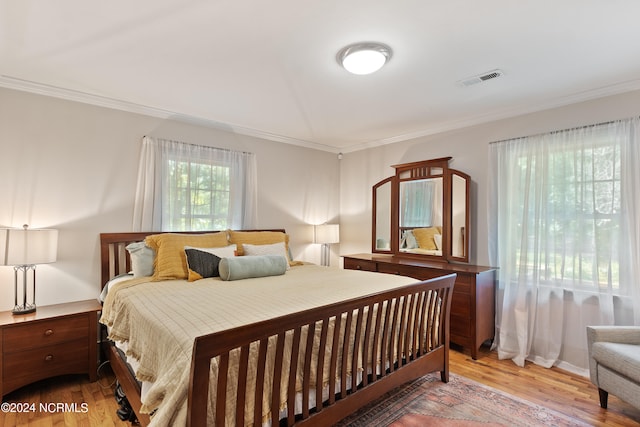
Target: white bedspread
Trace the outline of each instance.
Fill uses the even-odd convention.
[[[226,282],[219,279],[205,279],[194,282],[180,281],[148,282],[141,278],[116,284],[105,299],[101,321],[110,328],[110,339],[127,341],[129,354],[139,360],[138,379],[152,383],[144,397],[143,410],[147,412],[155,411],[151,419],[153,426],[173,426],[186,424],[187,395],[193,340],[198,336],[276,317],[412,283],[417,280],[400,276],[323,267],[312,265],[292,267],[285,275]]]

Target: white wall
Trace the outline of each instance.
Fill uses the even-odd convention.
[[[33,227],[54,227],[60,229],[58,263],[38,267],[38,304],[43,305],[95,297],[100,289],[99,271],[98,233],[130,231],[140,143],[143,134],[193,143],[254,152],[257,156],[259,183],[259,228],[286,228],[291,235],[293,255],[298,259],[320,263],[320,247],[311,244],[312,232],[309,224],[341,221],[341,244],[333,246],[332,266],[338,263],[337,253],[369,252],[371,247],[371,186],[395,172],[391,165],[439,157],[452,156],[451,166],[469,174],[473,179],[472,192],[472,263],[487,265],[487,155],[489,142],[520,136],[640,115],[640,91],[554,109],[347,154],[339,161],[334,154],[245,136],[193,124],[156,118],[0,88],[0,227],[21,227],[25,222]],[[13,302],[13,270],[9,267],[0,267],[0,310],[11,309]]]
[[[312,237],[310,224],[339,220],[339,162],[335,154],[235,134],[211,128],[169,120],[165,120],[38,95],[0,88],[0,227],[20,227],[25,223],[33,227],[53,227],[59,229],[58,261],[54,264],[38,266],[37,305],[44,305],[96,297],[99,292],[99,232],[131,231],[131,226],[140,144],[143,135],[179,140],[191,143],[252,152],[256,154],[259,180],[258,228],[285,228],[291,235],[291,246],[295,258],[320,263],[320,246],[310,244]],[[0,311],[13,308],[13,271],[11,267],[0,267]]]
[[[346,154],[341,162],[341,234],[340,255],[371,251],[371,187],[380,180],[394,174],[392,165],[441,157],[453,157],[450,166],[469,174],[472,180],[471,205],[472,209],[471,226],[471,264],[489,265],[487,230],[487,186],[489,174],[488,167],[488,147],[491,142],[522,136],[586,125],[640,115],[640,90],[623,94],[538,112],[517,117],[424,137],[408,141]]]

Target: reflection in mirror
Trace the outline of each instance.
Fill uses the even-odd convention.
[[[400,243],[399,248],[400,252],[442,256],[443,195],[443,178],[433,178],[400,182],[399,230],[400,234]]]
[[[467,179],[454,173],[452,175],[452,207],[451,214],[452,218],[451,227],[451,255],[455,257],[465,258],[467,245],[465,245],[467,226]]]
[[[389,180],[376,188],[374,192],[374,198],[378,202],[374,204],[375,208],[375,245],[375,249],[379,251],[391,251],[391,181]]]

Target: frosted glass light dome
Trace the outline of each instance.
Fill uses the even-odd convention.
[[[389,46],[379,43],[359,43],[347,46],[339,51],[337,55],[337,60],[340,65],[353,74],[362,75],[370,74],[382,68],[391,56],[391,50]]]

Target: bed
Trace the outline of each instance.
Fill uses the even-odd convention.
[[[129,346],[124,350],[139,364],[136,378],[112,340],[104,347],[116,376],[141,425],[328,425],[333,424],[394,387],[430,372],[440,372],[442,381],[448,382],[449,316],[455,274],[420,282],[398,276],[330,268],[292,262],[286,249],[288,238],[284,230],[255,230],[212,233],[180,233],[197,238],[213,235],[234,243],[239,256],[220,259],[220,274],[230,274],[233,263],[276,259],[272,254],[262,255],[258,249],[279,245],[261,237],[281,239],[285,247],[286,271],[281,274],[251,276],[240,280],[223,280],[216,276],[192,280],[158,276],[154,281],[144,277],[121,280],[107,293],[101,321],[108,326],[110,337]],[[111,283],[114,278],[132,270],[134,262],[125,246],[152,238],[172,238],[174,233],[104,233],[100,235],[102,284]],[[162,255],[155,252],[156,275]],[[143,394],[145,381],[151,391]]]

